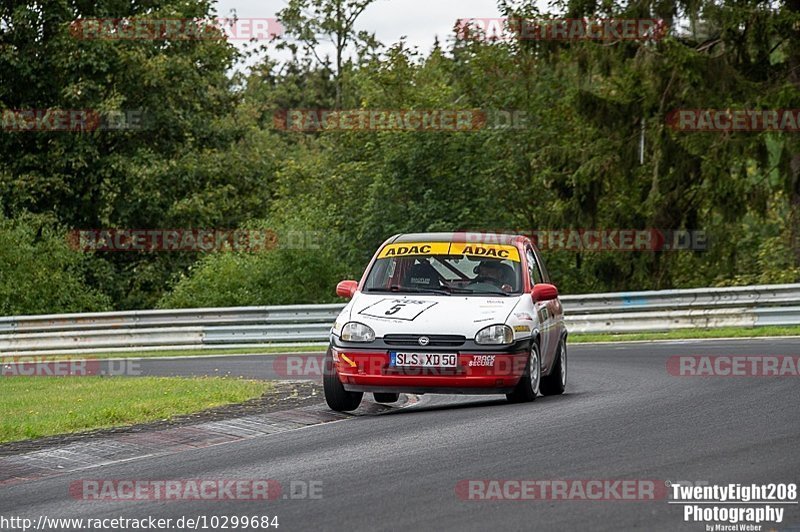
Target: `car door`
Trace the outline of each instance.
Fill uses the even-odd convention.
[[[558,353],[558,346],[566,330],[563,310],[563,306],[559,297],[547,303],[550,311],[552,323],[553,362]],[[552,284],[548,271],[538,251],[533,249],[545,283]]]
[[[557,299],[549,301],[533,303],[541,325],[541,355],[544,368],[550,368],[555,358],[560,334],[558,325],[561,312],[560,303]],[[546,272],[543,268],[540,258],[531,247],[526,247],[526,261],[532,287],[541,283],[549,283],[549,278],[546,277]]]

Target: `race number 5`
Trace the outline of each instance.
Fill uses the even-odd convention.
[[[400,303],[395,305],[391,308],[389,310],[385,311],[385,315],[393,315],[400,311],[405,305],[405,303]]]
[[[385,298],[361,310],[358,314],[385,319],[412,321],[425,311],[430,308],[436,305],[436,301],[415,300],[411,299],[389,298]]]

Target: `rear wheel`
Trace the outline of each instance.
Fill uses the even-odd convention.
[[[326,402],[332,410],[342,412],[355,410],[361,403],[363,396],[363,392],[350,392],[345,390],[340,380],[334,364],[332,353],[330,347],[326,354],[324,365],[323,380],[323,385]]]
[[[528,362],[525,371],[515,389],[510,393],[506,395],[508,401],[513,403],[528,402],[534,401],[539,392],[541,377],[541,365],[538,345],[534,342],[531,347]]]
[[[541,386],[541,393],[546,396],[549,395],[558,395],[563,394],[566,385],[567,369],[567,357],[566,340],[563,338],[559,344],[557,358],[553,367],[548,376],[542,377]]]
[[[399,400],[399,393],[382,393],[376,392],[372,394],[376,403],[391,403],[395,402]]]

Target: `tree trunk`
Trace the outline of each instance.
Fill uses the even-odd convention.
[[[348,28],[345,27],[344,14],[342,8],[341,0],[337,1],[337,22],[336,45],[336,52],[335,97],[335,107],[337,110],[341,109],[342,101],[342,89],[341,85],[342,65],[342,59],[344,51],[344,46],[346,41]]]
[[[791,248],[793,255],[795,267],[800,267],[800,153],[794,153],[790,162],[789,177],[791,185],[789,198],[790,214],[789,218],[791,239]]]
[[[787,139],[786,146],[791,150],[791,159],[787,176],[788,182],[790,215],[789,219],[791,238],[791,246],[795,266],[800,268],[800,144]],[[800,29],[795,25],[790,37],[788,47],[789,80],[800,90]],[[800,13],[800,0],[786,0],[786,8],[795,14]]]

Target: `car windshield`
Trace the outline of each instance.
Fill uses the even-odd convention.
[[[382,248],[366,279],[365,292],[422,293],[445,295],[514,295],[522,292],[522,281],[520,257],[517,248],[509,245],[478,245],[467,243],[436,242],[432,243],[413,243],[391,244]]]

